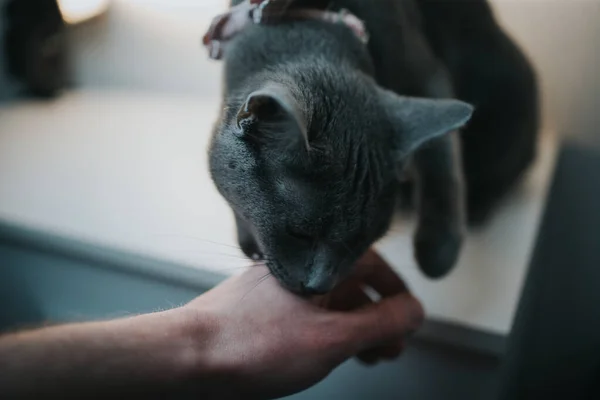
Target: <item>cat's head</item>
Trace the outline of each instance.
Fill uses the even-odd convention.
[[[217,187],[238,215],[248,223],[273,275],[289,290],[300,293],[324,293],[349,274],[355,261],[389,229],[396,202],[398,173],[413,152],[428,141],[461,127],[472,115],[472,107],[456,100],[432,100],[401,97],[378,87],[370,77],[340,68],[313,68],[308,71],[297,65],[285,73],[274,73],[253,79],[250,85],[228,100],[220,122],[216,128],[210,150],[210,170]]]

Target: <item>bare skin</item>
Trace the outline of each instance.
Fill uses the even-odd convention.
[[[65,325],[9,335],[0,338],[0,396],[8,398],[102,398],[123,395],[148,398],[182,395],[203,399],[274,398],[292,394],[308,388],[319,382],[344,361],[356,356],[368,364],[400,356],[406,337],[420,327],[424,317],[422,306],[407,290],[405,285],[377,254],[370,252],[358,263],[356,275],[329,295],[308,300],[298,297],[282,289],[264,267],[256,267],[227,281],[183,307],[163,312],[110,321]],[[371,287],[381,295],[382,300],[374,304],[362,289],[365,285]]]

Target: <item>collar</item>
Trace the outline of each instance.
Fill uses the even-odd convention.
[[[275,24],[288,21],[313,20],[325,21],[335,24],[343,24],[350,28],[359,39],[366,44],[369,39],[367,30],[363,21],[345,9],[338,12],[327,10],[326,7],[302,6],[308,1],[296,0],[246,0],[233,7],[229,11],[214,18],[208,31],[203,38],[203,44],[208,50],[210,58],[217,60],[222,59],[224,44],[251,24],[265,25],[270,24]],[[310,3],[320,3],[315,0]]]

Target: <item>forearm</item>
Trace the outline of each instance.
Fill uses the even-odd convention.
[[[181,309],[171,311],[128,318],[114,321],[67,325],[10,335],[0,338],[0,398],[50,398],[57,394],[61,398],[77,398],[100,397],[121,394],[157,397],[183,387],[195,373],[202,371],[204,341],[209,342],[211,335],[211,328]]]

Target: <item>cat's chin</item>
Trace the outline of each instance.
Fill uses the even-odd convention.
[[[298,296],[307,298],[315,296],[322,296],[328,294],[334,288],[326,287],[316,287],[306,286],[302,284],[290,284],[278,279],[279,284],[286,290]]]

